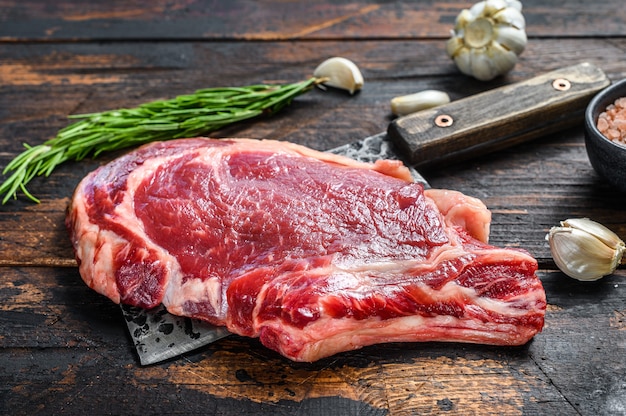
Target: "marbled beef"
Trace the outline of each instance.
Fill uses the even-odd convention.
[[[543,328],[546,296],[536,274],[537,261],[523,250],[496,248],[487,243],[491,215],[482,202],[454,191],[428,190],[410,180],[409,171],[399,162],[386,160],[370,165],[285,142],[238,139],[218,140],[198,138],[149,144],[91,172],[78,186],[68,210],[67,223],[83,279],[90,287],[116,301],[149,309],[162,303],[171,313],[206,320],[243,336],[260,337],[261,343],[296,361],[313,361],[323,357],[377,343],[405,341],[449,341],[507,345],[524,344]]]

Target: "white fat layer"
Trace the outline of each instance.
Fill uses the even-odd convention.
[[[416,342],[435,341],[480,343],[498,345],[522,345],[537,332],[537,328],[496,322],[485,322],[480,319],[467,317],[457,318],[453,316],[441,315],[429,316],[413,315],[384,320],[375,317],[361,321],[349,318],[335,319],[322,314],[322,318],[310,324],[303,329],[291,327],[280,320],[265,321],[262,326],[271,329],[279,334],[281,353],[297,361],[314,361],[342,351],[347,351],[374,344],[389,342]],[[542,290],[538,289],[525,293],[523,301],[526,305],[523,311],[515,308],[516,301],[510,303],[494,300],[485,300],[474,293],[469,303],[483,309],[500,315],[513,317],[526,315],[533,312],[534,307],[538,313],[545,300]],[[432,293],[444,299],[448,296],[456,296],[460,293],[471,294],[471,289],[456,287],[454,283],[449,283],[438,293]]]
[[[80,272],[88,285],[117,303],[121,300],[115,277],[115,271],[113,265],[114,255],[129,245],[128,241],[111,231],[101,229],[100,225],[92,224],[83,204],[79,204],[74,207],[76,222],[74,229],[81,230],[81,235],[76,237],[81,243],[75,245],[77,257],[81,260]],[[124,219],[124,225],[128,231],[135,234],[143,241],[145,249],[157,252],[157,256],[167,272],[165,278],[164,284],[166,288],[164,299],[168,299],[172,280],[173,279],[180,283],[181,277],[180,266],[176,258],[171,255],[161,247],[153,242],[146,233],[143,222],[139,220],[135,214],[134,205],[135,190],[142,181],[153,174],[155,168],[164,162],[166,158],[155,158],[147,161],[128,175],[128,187],[123,199],[116,207],[113,215]],[[84,199],[82,187],[78,187],[75,199]]]
[[[119,238],[114,233],[103,234],[99,226],[91,223],[83,204],[79,204],[74,207],[73,213],[75,224],[74,230],[79,231],[79,234],[72,236],[81,244],[74,244],[76,257],[80,260],[79,271],[85,282],[89,287],[95,290],[99,293],[108,297],[116,303],[120,303],[120,297],[112,270],[111,253],[110,245]],[[77,198],[84,199],[82,188],[77,188]],[[106,243],[97,249],[99,242],[102,237]],[[111,241],[106,239],[111,237]]]
[[[433,304],[441,303],[452,300],[458,300],[465,308],[469,310],[477,308],[483,311],[490,312],[499,316],[515,318],[524,316],[528,314],[528,305],[540,304],[546,300],[542,290],[535,290],[525,293],[521,296],[508,298],[504,300],[480,296],[474,288],[461,286],[454,281],[449,281],[441,289],[434,289],[424,283],[412,284],[413,287],[418,289],[424,294],[424,298],[431,300]],[[259,294],[254,315],[257,317],[265,296],[267,284]],[[267,324],[267,321],[256,319],[255,324],[256,332],[255,336],[257,336],[261,328]],[[318,306],[322,317],[327,315],[323,313],[324,309],[324,297]],[[318,326],[319,325],[324,326],[329,323],[323,323],[323,318],[310,325]],[[398,293],[403,291],[402,287],[398,286],[395,291]],[[336,326],[332,329],[337,330]]]
[[[226,306],[222,300],[222,283],[220,277],[214,277],[202,280],[198,278],[190,278],[183,283],[178,284],[178,275],[174,280],[177,282],[171,284],[164,298],[163,303],[170,312],[176,314],[185,314],[184,304],[187,302],[196,303],[209,303],[216,313],[215,319],[220,320],[224,320],[227,310]]]
[[[394,292],[401,297],[404,284],[413,286],[413,290],[418,289],[435,304],[456,300],[465,307],[466,315],[460,318],[448,315],[424,316],[418,314],[385,320],[381,320],[377,317],[364,320],[356,320],[351,318],[335,319],[324,312],[324,297],[319,304],[320,318],[309,324],[303,329],[292,327],[280,319],[268,321],[254,318],[253,336],[259,336],[264,328],[271,328],[275,333],[280,334],[278,347],[284,355],[297,361],[313,361],[333,354],[383,342],[459,341],[501,345],[519,345],[527,341],[537,332],[536,328],[523,326],[485,321],[490,314],[506,318],[520,318],[535,312],[539,313],[545,304],[545,293],[539,288],[527,291],[522,295],[502,300],[480,296],[475,288],[461,286],[452,279],[439,289],[434,289],[423,283],[412,283],[408,277],[403,283],[393,281],[399,285]],[[314,272],[324,275],[336,273],[354,277],[355,288],[363,278],[332,266]],[[265,286],[258,295],[254,316],[258,315],[267,291]],[[519,252],[520,259],[527,260],[529,256]],[[496,284],[501,279],[496,279],[488,284]],[[504,250],[506,255],[511,255],[509,251]],[[389,297],[396,295],[388,292]],[[518,254],[512,253],[517,258]]]

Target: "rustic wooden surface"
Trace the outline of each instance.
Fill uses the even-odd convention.
[[[544,236],[549,228],[567,217],[592,217],[626,237],[626,197],[610,187],[591,168],[584,149],[582,120],[575,127],[485,157],[424,172],[431,185],[459,190],[482,199],[493,212],[492,241],[496,245],[525,248],[538,258],[549,303],[544,331],[525,347],[505,348],[441,343],[380,345],[338,355],[313,364],[293,364],[252,340],[233,336],[178,359],[148,367],[139,366],[118,307],[87,288],[80,280],[63,224],[64,212],[73,188],[85,174],[114,155],[65,165],[47,179],[34,181],[30,189],[43,200],[37,205],[22,198],[0,206],[0,414],[259,414],[294,415],[541,414],[626,415],[626,273],[622,270],[595,283],[579,283],[555,271]],[[326,57],[342,54],[358,63],[367,82],[362,92],[352,97],[335,91],[315,91],[297,99],[289,109],[273,118],[256,120],[214,133],[215,137],[238,136],[287,140],[325,150],[384,130],[391,119],[388,102],[394,96],[429,88],[446,90],[454,100],[585,60],[601,67],[612,80],[626,78],[626,11],[621,1],[523,1],[530,43],[513,72],[486,84],[460,75],[445,54],[444,44],[457,13],[472,2],[253,1],[131,1],[90,4],[68,1],[0,0],[0,168],[21,150],[22,143],[39,144],[67,124],[67,114],[131,106],[154,99],[167,98],[203,87],[303,80]]]

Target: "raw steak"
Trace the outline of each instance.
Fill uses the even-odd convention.
[[[171,313],[206,320],[243,336],[260,337],[261,343],[295,361],[309,361],[376,343],[406,341],[450,341],[506,345],[526,344],[543,327],[546,299],[540,280],[536,277],[537,261],[523,250],[497,248],[487,244],[491,215],[482,202],[454,191],[428,190],[410,180],[409,171],[398,161],[384,161],[368,164],[284,142],[237,139],[212,140],[199,138],[149,144],[90,173],[78,186],[69,208],[67,222],[82,277],[90,287],[116,301],[149,309],[162,303]]]

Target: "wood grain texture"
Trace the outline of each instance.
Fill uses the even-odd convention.
[[[70,268],[11,268],[0,286],[0,293],[4,301],[0,309],[0,345],[4,369],[0,376],[4,401],[1,410],[13,409],[11,414],[50,414],[87,412],[144,414],[171,413],[183,414],[200,413],[234,415],[242,412],[310,415],[341,414],[381,415],[386,414],[423,414],[445,412],[449,414],[614,414],[626,404],[623,381],[626,365],[620,358],[626,351],[624,343],[626,292],[624,272],[595,283],[577,283],[558,273],[540,273],[549,301],[546,328],[527,346],[511,348],[437,343],[384,344],[338,355],[310,364],[289,362],[255,340],[232,336],[179,359],[148,367],[139,367],[127,339],[126,330],[118,308],[83,285],[76,271]]]
[[[208,86],[241,85],[264,81],[284,82],[302,79],[318,61],[329,54],[340,55],[352,50],[352,57],[362,68],[366,81],[365,89],[353,97],[337,91],[314,91],[297,99],[287,110],[273,117],[247,122],[210,134],[215,137],[247,137],[286,140],[325,150],[383,131],[391,120],[389,100],[396,95],[431,88],[448,91],[454,100],[531,77],[560,66],[577,64],[581,57],[572,55],[567,41],[547,40],[535,45],[549,51],[562,50],[556,58],[553,53],[525,58],[508,77],[488,83],[480,83],[459,75],[443,55],[440,43],[399,41],[390,48],[389,42],[372,41],[362,48],[360,42],[308,42],[301,48],[282,43],[259,46],[245,42],[164,44],[106,44],[93,47],[81,44],[58,44],[53,51],[48,45],[26,45],[0,44],[0,74],[3,92],[0,99],[0,167],[21,150],[22,143],[36,144],[44,141],[68,123],[66,116],[71,114],[134,106],[146,101],[170,97]],[[528,146],[519,146],[468,162],[431,168],[423,172],[433,186],[456,189],[483,199],[494,213],[491,242],[497,245],[524,247],[531,251],[544,267],[553,267],[544,237],[549,227],[570,216],[590,216],[626,234],[626,229],[611,211],[624,203],[622,195],[611,190],[593,171],[585,153],[581,119],[580,124],[570,129],[537,139]],[[64,238],[63,218],[66,205],[78,181],[91,170],[115,156],[106,155],[96,160],[86,160],[61,166],[50,178],[34,180],[30,190],[43,199],[41,205],[34,205],[22,198],[0,208],[2,235],[0,239],[0,265],[73,264],[69,243]],[[621,65],[603,63],[597,50],[615,54],[620,42],[593,40],[576,40],[583,50],[596,50],[595,56],[587,56],[605,71],[610,79],[622,78]],[[418,61],[429,61],[428,56],[436,56],[427,66],[418,65]],[[231,64],[221,64],[224,58]]]
[[[188,0],[174,2],[137,0],[109,4],[98,2],[85,2],[32,0],[24,1],[5,0],[0,3],[0,39],[6,41],[37,40],[87,40],[208,39],[213,40],[228,39],[274,41],[301,39],[398,39],[447,38],[456,17],[461,10],[470,7],[474,2],[460,1],[439,2],[434,0],[404,2],[356,1],[352,0],[313,2],[270,0],[261,1],[249,0],[210,1]],[[524,0],[523,7],[529,37],[544,37],[624,36],[626,29],[623,24],[626,19],[626,11],[612,2],[590,2],[582,0],[560,0],[547,3],[540,0]]]
[[[423,172],[433,187],[455,189],[483,200],[493,213],[491,243],[500,246],[526,248],[538,259],[548,300],[546,328],[525,347],[511,348],[435,343],[384,344],[334,356],[312,364],[293,363],[264,348],[258,341],[232,336],[176,360],[144,368],[139,366],[118,307],[85,286],[78,274],[64,226],[65,209],[75,186],[88,172],[118,155],[112,154],[63,165],[48,178],[34,180],[30,189],[43,201],[35,205],[20,197],[0,207],[0,414],[138,414],[415,415],[419,414],[556,415],[618,415],[626,413],[626,272],[622,270],[595,283],[580,283],[555,272],[545,237],[550,227],[568,217],[591,217],[626,237],[625,196],[610,187],[592,170],[584,148],[582,119],[573,127],[469,161],[432,167]],[[271,118],[261,118],[216,132],[211,136],[285,139],[323,151],[384,130],[392,119],[388,103],[392,97],[426,89],[445,90],[456,100],[586,60],[601,68],[611,80],[625,79],[626,11],[618,0],[596,3],[579,0],[523,1],[530,41],[513,72],[485,84],[460,75],[445,53],[445,41],[458,11],[471,3],[464,2],[286,1],[157,1],[97,2],[0,0],[0,168],[22,150],[22,143],[40,144],[68,123],[67,115],[136,105],[212,86],[298,81],[310,75],[317,63],[337,54],[355,60],[365,76],[365,88],[353,97],[341,92],[316,90],[295,100],[291,107]]]
[[[583,117],[584,111],[591,98],[609,85],[610,81],[599,67],[586,63],[582,63],[541,74],[529,79],[489,90],[436,107],[393,120],[388,129],[389,135],[410,163],[419,168],[440,166],[462,160],[466,160],[563,130],[576,124]]]

